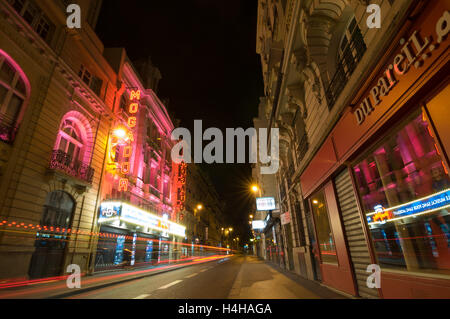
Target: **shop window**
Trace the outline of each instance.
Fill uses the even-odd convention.
[[[27,99],[27,95],[25,82],[21,75],[20,70],[18,70],[10,60],[4,55],[3,56],[0,50],[0,140],[9,143],[13,142],[15,138],[24,104]]]
[[[55,29],[55,26],[42,11],[36,4],[33,0],[9,0],[8,1],[19,15],[35,30],[38,35],[48,43],[50,42],[53,30]]]
[[[447,168],[437,146],[436,140],[424,115],[418,111],[402,125],[400,129],[384,138],[380,144],[366,155],[364,159],[353,168],[363,209],[367,219],[379,265],[384,268],[418,272],[450,275],[450,181]]]
[[[336,249],[334,240],[333,235],[330,224],[327,207],[325,196],[323,190],[312,196],[311,200],[311,204],[317,235],[317,241],[319,245],[319,249],[322,262],[337,263]]]

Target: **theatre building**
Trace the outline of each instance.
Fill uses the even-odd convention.
[[[103,56],[103,45],[94,32],[101,1],[97,0],[80,2],[83,28],[68,30],[66,23],[66,1],[0,0],[0,212],[0,278],[39,278],[63,275],[68,264],[78,264],[84,273],[87,269],[93,244],[89,238],[96,215],[103,159],[116,90],[117,77]]]
[[[155,93],[160,76],[158,69],[153,66],[150,59],[133,64],[128,58],[123,48],[105,50],[105,55],[117,74],[122,84],[117,97],[118,102],[114,111],[114,120],[110,131],[101,188],[102,192],[98,218],[95,225],[98,240],[95,257],[90,266],[91,270],[98,271],[125,266],[145,266],[178,258],[181,250],[175,245],[185,238],[185,227],[177,224],[177,215],[174,211],[172,201],[172,174],[173,170],[171,156],[172,142],[169,137],[174,127],[165,107]]]
[[[312,245],[317,279],[330,286],[353,295],[370,295],[381,298],[450,298],[450,180],[449,176],[450,132],[449,42],[450,18],[448,1],[427,1],[416,8],[413,18],[406,20],[374,68],[300,177],[306,207],[312,214],[313,231],[309,234]],[[379,288],[369,288],[366,281],[367,269],[372,263],[381,267],[381,283]]]

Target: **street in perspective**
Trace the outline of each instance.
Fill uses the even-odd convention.
[[[176,303],[164,308],[165,314],[211,316],[279,313],[274,300],[288,303],[335,299],[338,303],[375,301],[383,304],[383,299],[450,299],[450,50],[450,2],[446,0],[184,0],[0,0],[0,300],[45,299],[60,300],[113,299],[142,300],[152,306],[169,299]]]

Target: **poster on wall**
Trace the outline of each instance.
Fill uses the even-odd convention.
[[[291,220],[290,212],[288,211],[280,215],[281,224],[284,225],[288,224],[292,221]]]

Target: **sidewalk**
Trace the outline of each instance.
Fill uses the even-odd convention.
[[[323,286],[319,283],[301,278],[301,277],[289,271],[284,270],[274,263],[265,261],[255,256],[248,256],[241,268],[229,296],[230,299],[349,299],[349,297],[342,295]]]

